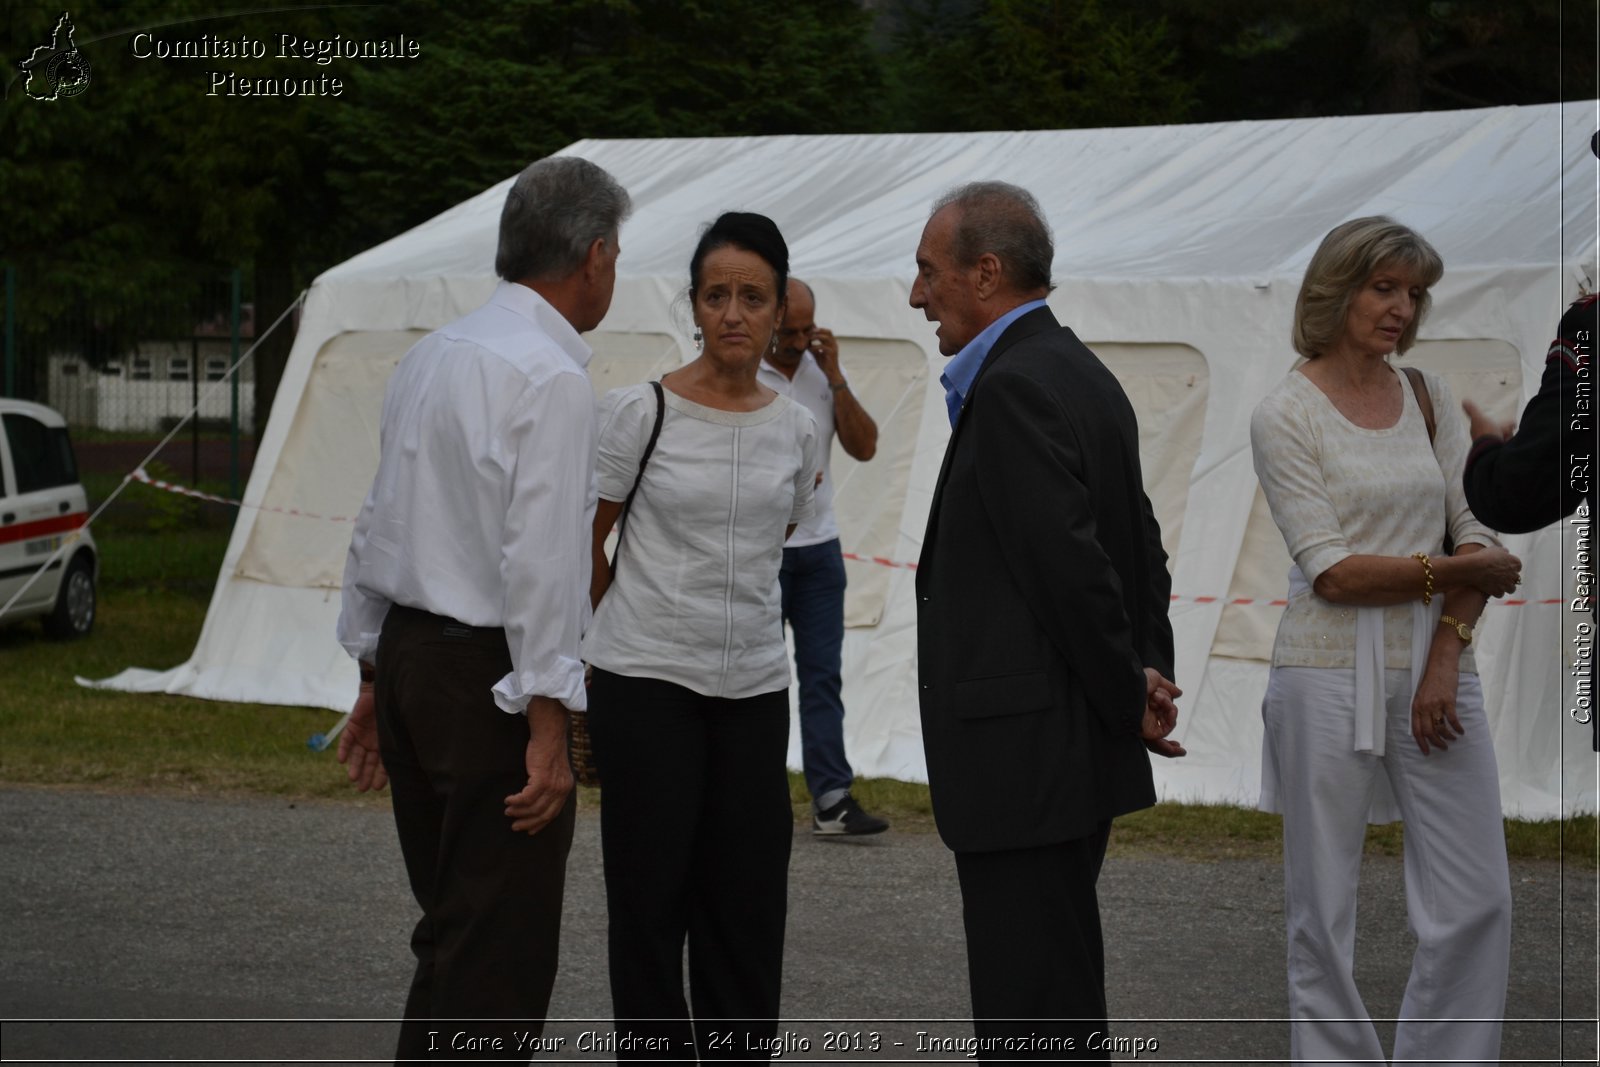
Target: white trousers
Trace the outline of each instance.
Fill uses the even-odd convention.
[[[1283,818],[1291,1057],[1296,1061],[1385,1061],[1378,1037],[1353,980],[1356,898],[1367,816],[1379,775],[1386,776],[1404,820],[1404,864],[1408,925],[1418,942],[1400,1011],[1394,1053],[1395,1063],[1498,1063],[1509,964],[1511,901],[1496,764],[1478,676],[1461,674],[1456,705],[1465,736],[1424,757],[1410,734],[1410,671],[1386,669],[1387,751],[1383,757],[1354,752],[1354,670],[1274,667],[1263,706],[1266,758],[1276,764]]]

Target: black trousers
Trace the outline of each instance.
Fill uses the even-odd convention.
[[[709,698],[663,680],[620,676],[596,668],[589,692],[589,727],[603,787],[601,822],[607,904],[610,981],[618,1033],[636,1038],[634,1047],[620,1050],[619,1058],[689,1058],[764,1061],[777,1026],[786,916],[788,863],[794,825],[785,766],[789,699],[783,690],[739,700]],[[683,954],[688,943],[690,1002],[684,996]]]
[[[410,942],[417,961],[396,1054],[397,1061],[490,1057],[517,1060],[516,1034],[541,1033],[556,972],[566,859],[573,835],[575,800],[570,800],[560,816],[535,836],[512,831],[503,800],[526,785],[525,749],[529,738],[527,717],[500,711],[490,690],[511,668],[504,630],[467,627],[452,620],[396,605],[386,617],[377,653],[375,689],[381,756],[390,778],[395,821],[411,887],[422,912]]]
[[[1109,1053],[1094,1047],[1106,1033],[1107,1012],[1104,988],[1104,951],[1095,886],[1109,839],[1110,821],[1086,837],[1039,847],[983,853],[956,852],[968,948],[969,972],[976,1036],[998,1040],[1024,1038],[1030,1047],[993,1047],[979,1051],[983,1061],[1027,1058],[1109,1060]],[[1034,1043],[1032,1034],[1047,1040]]]

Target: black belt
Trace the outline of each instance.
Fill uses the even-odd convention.
[[[389,615],[408,625],[432,628],[437,627],[441,635],[448,638],[471,640],[497,640],[504,644],[506,638],[505,627],[483,627],[466,624],[452,618],[396,603],[390,606]]]

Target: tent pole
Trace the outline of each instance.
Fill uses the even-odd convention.
[[[230,374],[230,498],[240,499],[239,455],[240,433],[239,402],[239,373]],[[240,353],[241,297],[241,270],[236,267],[232,272],[231,315],[231,349],[230,366],[237,368]]]
[[[5,397],[16,397],[15,304],[14,267],[8,264],[5,268],[5,314],[4,361]]]

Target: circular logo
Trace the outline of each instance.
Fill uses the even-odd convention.
[[[89,85],[91,74],[91,65],[78,49],[62,52],[52,58],[46,70],[46,83],[56,98],[66,98],[81,94]]]

